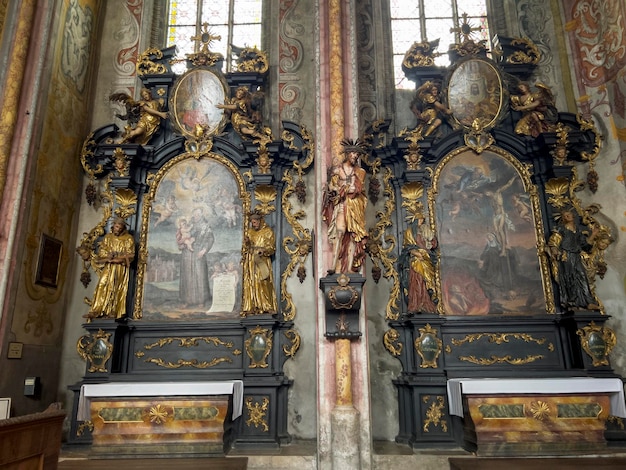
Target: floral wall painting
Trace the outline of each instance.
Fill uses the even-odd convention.
[[[446,158],[435,182],[436,196],[436,216],[441,257],[440,267],[443,311],[448,315],[526,314],[546,309],[537,247],[537,238],[531,199],[527,191],[519,170],[513,163],[513,159],[488,150],[478,155],[471,151],[465,150],[451,158]]]
[[[148,233],[146,244],[148,254],[143,285],[143,318],[147,320],[187,320],[232,318],[240,310],[241,286],[241,251],[243,236],[244,210],[239,195],[239,184],[231,170],[220,162],[210,159],[199,160],[189,158],[180,161],[171,167],[159,182],[149,214]]]

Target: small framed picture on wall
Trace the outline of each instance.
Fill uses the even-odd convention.
[[[39,251],[39,255],[36,274],[35,282],[40,285],[55,288],[58,286],[58,280],[61,256],[62,252],[62,242],[54,238],[42,233]]]

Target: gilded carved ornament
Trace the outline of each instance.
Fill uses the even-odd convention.
[[[443,396],[435,396],[433,402],[431,396],[425,395],[422,399],[423,403],[426,404],[430,401],[432,402],[426,412],[423,427],[423,432],[429,432],[431,424],[434,426],[439,426],[444,433],[448,431],[447,421],[443,418],[445,415],[445,400]]]
[[[82,359],[89,362],[88,372],[107,372],[106,363],[111,356],[113,351],[113,346],[109,340],[112,334],[99,329],[98,333],[92,333],[81,336],[78,341],[76,348],[79,355]]]
[[[541,52],[535,43],[528,38],[516,38],[512,40],[511,45],[525,47],[525,51],[516,51],[506,58],[507,63],[516,64],[538,64],[541,57]]]
[[[237,71],[240,72],[253,72],[264,73],[268,71],[269,67],[269,63],[266,52],[262,51],[255,47],[246,47],[235,51],[237,55],[236,63]]]
[[[157,48],[149,48],[142,53],[141,53],[137,59],[136,70],[138,76],[149,75],[163,74],[167,73],[167,68],[162,64],[155,62],[155,60],[163,59],[163,54],[161,50]]]
[[[438,337],[438,333],[436,329],[432,328],[430,324],[426,324],[423,328],[419,328],[420,336],[414,340],[414,347],[421,359],[420,368],[438,368],[437,360],[442,350],[442,340]]]
[[[393,226],[392,217],[395,210],[395,194],[391,182],[394,176],[390,168],[384,168],[382,177],[383,181],[383,191],[385,198],[384,209],[376,213],[377,223],[369,230],[366,250],[373,262],[372,272],[375,279],[381,275],[391,283],[389,299],[386,308],[385,318],[389,320],[396,320],[399,316],[400,280],[395,265],[396,259],[394,252],[397,242],[395,236],[386,231]],[[374,276],[378,272],[379,276]]]
[[[589,167],[587,174],[587,185],[590,191],[595,194],[598,188],[598,181],[599,179],[597,171],[595,169],[595,162],[602,148],[603,137],[596,128],[593,120],[587,120],[583,118],[581,114],[577,114],[577,120],[581,127],[581,131],[590,130],[594,133],[594,148],[589,152],[584,151],[580,153],[583,160],[589,163]]]
[[[404,346],[400,339],[399,333],[396,329],[392,328],[385,332],[383,339],[383,343],[387,351],[394,356],[399,356],[402,352]]]
[[[404,56],[402,64],[403,69],[409,70],[421,67],[429,67],[435,65],[435,59],[443,54],[436,51],[439,45],[439,39],[431,41],[414,42]]]
[[[572,175],[570,179],[563,177],[551,179],[546,183],[545,190],[548,197],[548,202],[556,211],[555,219],[560,222],[562,211],[572,211],[579,219],[581,229],[589,234],[594,233],[593,239],[590,243],[591,248],[581,251],[580,256],[586,272],[590,291],[598,310],[603,314],[605,313],[604,307],[596,293],[596,276],[603,278],[607,268],[604,256],[605,251],[614,240],[609,227],[599,222],[595,216],[601,211],[601,206],[597,204],[591,204],[583,207],[581,200],[574,194],[584,187],[585,183],[578,179],[577,168],[573,167],[571,171]],[[553,233],[548,242],[550,246],[544,245],[547,258],[551,246],[557,246],[559,242],[558,233]],[[554,279],[558,279],[559,273],[559,265],[551,257],[551,273]]]
[[[249,331],[249,337],[245,341],[245,349],[250,361],[250,368],[267,368],[269,365],[266,360],[271,351],[273,343],[273,333],[268,329],[257,325],[257,326]]]
[[[301,345],[301,338],[297,330],[291,329],[284,332],[285,337],[289,340],[291,344],[287,345],[286,343],[283,347],[283,351],[286,357],[290,358],[294,358]]]
[[[263,397],[261,402],[256,401],[251,397],[247,396],[245,400],[245,404],[248,415],[248,419],[246,421],[246,425],[249,427],[253,426],[256,428],[261,428],[263,432],[268,432],[269,428],[266,417],[270,401],[267,397]]]
[[[592,363],[594,367],[605,366],[609,366],[608,356],[617,343],[616,335],[612,329],[606,326],[601,327],[597,325],[592,321],[589,325],[577,330],[577,334],[580,338],[581,344],[584,350],[592,359]]]

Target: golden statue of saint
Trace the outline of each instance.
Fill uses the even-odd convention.
[[[261,314],[276,314],[278,310],[273,278],[271,257],[275,252],[275,236],[273,231],[265,222],[261,214],[253,213],[250,217],[250,227],[247,235],[244,239],[242,258],[243,266],[243,285],[242,316]]]
[[[135,255],[135,245],[133,236],[128,233],[125,221],[120,218],[115,218],[111,232],[107,234],[99,244],[96,259],[96,264],[99,268],[99,280],[94,293],[89,313],[84,317],[90,320],[101,317],[120,319],[126,314],[126,299],[129,285],[130,265]]]

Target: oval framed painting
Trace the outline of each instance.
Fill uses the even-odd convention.
[[[457,123],[466,128],[488,129],[496,125],[502,115],[506,97],[506,92],[500,72],[490,60],[478,58],[473,58],[462,62],[453,70],[448,81],[447,92],[448,105],[452,112],[452,116]]]
[[[170,108],[172,112],[174,125],[184,136],[193,137],[200,131],[205,135],[212,135],[220,132],[224,127],[226,120],[223,110],[218,108],[217,104],[223,104],[228,94],[228,88],[226,82],[220,76],[208,69],[193,69],[182,75],[175,84],[170,99]]]

